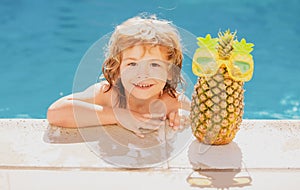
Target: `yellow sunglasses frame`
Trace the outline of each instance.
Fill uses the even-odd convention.
[[[193,57],[192,68],[193,73],[198,76],[203,77],[210,77],[216,74],[220,67],[225,66],[227,69],[230,77],[237,81],[241,81],[245,82],[251,80],[253,75],[254,67],[254,63],[252,55],[250,53],[252,49],[253,44],[247,44],[244,38],[241,42],[235,41],[235,44],[239,44],[240,46],[237,51],[234,49],[231,54],[229,59],[225,60],[224,59],[220,59],[217,51],[215,45],[217,45],[217,38],[211,38],[209,34],[204,38],[198,38],[198,40],[206,40],[207,44],[210,44],[207,47],[203,45],[198,48],[195,52]]]

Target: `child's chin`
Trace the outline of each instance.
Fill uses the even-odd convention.
[[[150,98],[154,97],[154,95],[142,94],[136,94],[133,96],[137,99],[144,100],[152,99]]]

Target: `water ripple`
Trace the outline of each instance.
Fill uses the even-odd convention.
[[[71,21],[75,21],[76,19],[76,17],[74,16],[69,15],[71,16],[68,15],[60,15],[59,17],[58,15],[58,20],[65,22],[67,21],[67,22]]]
[[[62,23],[57,26],[63,29],[73,29],[78,27],[77,24],[73,23]]]

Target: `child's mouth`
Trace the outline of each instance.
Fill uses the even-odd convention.
[[[147,89],[153,86],[153,84],[134,84],[134,86],[140,89]]]

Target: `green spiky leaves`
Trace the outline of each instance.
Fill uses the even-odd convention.
[[[239,41],[236,38],[236,33],[238,32],[231,32],[229,29],[224,32],[219,31],[218,36],[218,38],[212,38],[210,34],[206,34],[205,38],[201,37],[197,38],[198,42],[197,43],[200,49],[206,49],[210,51],[218,51],[219,57],[221,59],[227,60],[230,56],[232,52],[244,54],[250,54],[253,50],[254,43],[247,43],[245,39],[244,38]]]
[[[215,50],[217,46],[218,42],[218,38],[211,38],[211,35],[209,34],[207,34],[205,38],[201,37],[197,38],[198,42],[197,43],[200,48],[206,48],[210,50]]]
[[[243,38],[240,42],[236,41],[235,42],[233,45],[234,51],[235,52],[241,53],[244,54],[250,54],[253,50],[253,48],[251,48],[255,45],[252,43],[247,43],[245,39]]]

